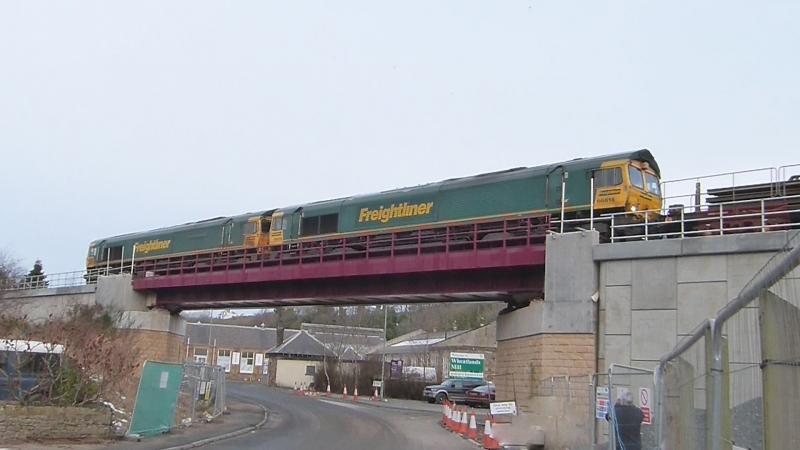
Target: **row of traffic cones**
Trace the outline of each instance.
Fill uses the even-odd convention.
[[[294,394],[301,397],[308,394],[305,388],[295,384],[294,389]],[[380,394],[378,394],[378,388],[375,388],[375,391],[369,399],[371,400],[378,401],[381,399]],[[354,402],[358,402],[358,386],[355,386],[353,390],[353,395],[351,398]],[[332,397],[330,383],[322,396],[325,397]],[[347,387],[346,385],[342,391],[342,399],[347,400],[348,396],[347,391]]]
[[[380,401],[380,396],[377,388],[376,387],[373,394],[369,399],[375,401]],[[357,386],[355,386],[352,397],[350,399],[353,401],[359,401],[359,395]],[[348,393],[347,386],[343,387],[342,399],[347,400],[349,396]],[[331,388],[328,384],[325,396],[330,397],[331,395]]]
[[[478,433],[476,415],[474,410],[470,415],[466,407],[459,407],[453,403],[447,401],[443,403],[443,412],[442,425],[446,428],[461,435],[467,439],[478,440]],[[494,420],[490,417],[485,422],[482,445],[484,449],[491,450],[500,449],[499,443],[494,435],[492,425]]]

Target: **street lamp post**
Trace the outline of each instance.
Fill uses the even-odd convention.
[[[383,305],[384,313],[384,341],[382,350],[381,355],[381,387],[380,396],[382,401],[385,400],[385,357],[387,334],[387,321],[388,305]]]

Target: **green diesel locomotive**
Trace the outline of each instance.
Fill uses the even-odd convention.
[[[637,151],[575,160],[529,168],[518,168],[365,195],[342,198],[267,210],[230,217],[220,217],[176,226],[96,240],[90,244],[87,259],[87,269],[129,266],[132,258],[139,261],[207,252],[290,245],[301,241],[374,234],[380,232],[516,217],[547,215],[571,217],[587,217],[593,204],[595,214],[626,211],[633,212],[660,209],[662,205],[659,167],[649,150]]]

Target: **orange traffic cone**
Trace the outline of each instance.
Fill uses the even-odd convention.
[[[487,418],[485,424],[483,439],[483,448],[489,450],[496,450],[500,449],[499,444],[494,435],[492,424],[492,420]]]
[[[358,393],[357,384],[354,388],[354,391],[352,400],[354,401],[358,401]]]
[[[478,431],[476,421],[476,416],[474,412],[470,415],[470,417],[469,426],[467,434],[467,438],[474,440],[478,440]]]
[[[444,425],[446,429],[450,429],[451,425],[452,413],[449,403],[445,402],[442,404],[445,405],[445,412]]]
[[[456,408],[452,405],[450,407],[450,411],[448,423],[448,427],[447,428],[451,431],[455,431],[456,427],[456,423],[458,422],[458,412]]]
[[[373,395],[371,399],[375,401],[381,400],[378,392],[378,388],[376,387],[374,390],[374,391]]]
[[[342,399],[345,400],[347,399],[348,395],[348,393],[346,385],[343,388],[343,394]]]
[[[442,405],[442,412],[443,412],[441,425],[445,427],[447,426],[448,416],[448,406],[447,402],[443,402]]]
[[[466,436],[468,432],[469,427],[468,422],[468,417],[467,408],[465,407],[462,412],[461,416],[461,420],[458,432],[463,436]]]

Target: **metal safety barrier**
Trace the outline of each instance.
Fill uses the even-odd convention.
[[[640,211],[635,213],[616,213],[602,216],[610,219],[610,241],[614,242],[736,234],[740,233],[777,231],[800,228],[800,195],[754,199],[699,205],[700,210],[695,212],[696,206],[684,206],[678,205],[657,210]]]
[[[773,256],[739,294],[713,317],[702,322],[670,352],[661,357],[654,376],[656,392],[655,414],[658,450],[722,450],[736,447],[754,450],[799,448],[800,430],[795,424],[800,412],[800,332],[800,275],[796,269],[800,263],[800,232],[792,234],[784,248]]]

